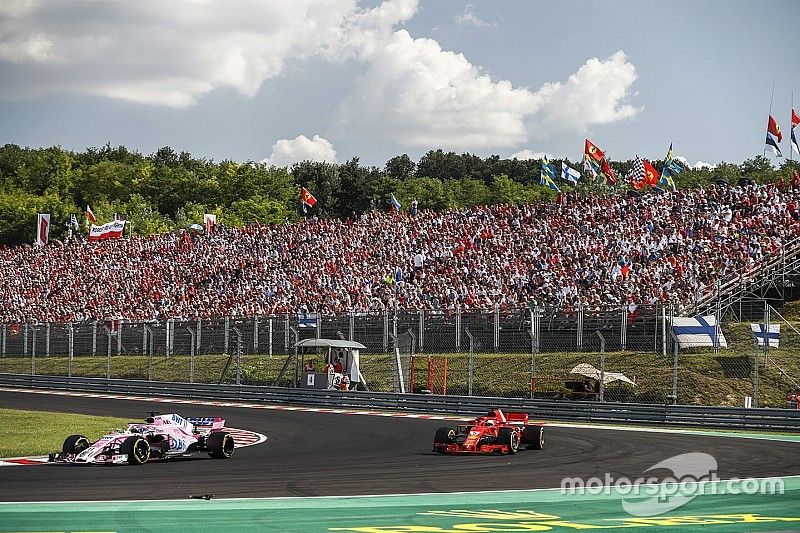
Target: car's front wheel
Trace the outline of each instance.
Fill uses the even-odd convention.
[[[62,452],[66,454],[71,454],[76,455],[91,445],[88,438],[82,435],[71,435],[65,439],[62,448]]]
[[[222,459],[226,459],[232,456],[235,446],[234,439],[229,432],[214,432],[208,435],[206,442],[209,456],[213,458]]]
[[[120,454],[127,454],[128,463],[132,465],[139,465],[143,464],[149,460],[151,451],[150,445],[143,437],[137,436],[129,436],[123,443],[120,448]]]
[[[499,430],[497,440],[498,444],[505,444],[509,454],[514,454],[517,452],[519,445],[519,435],[514,429],[506,427]]]

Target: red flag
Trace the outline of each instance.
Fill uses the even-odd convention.
[[[792,109],[791,118],[791,125],[792,129],[799,125],[800,125],[800,118],[794,109]]]
[[[601,150],[595,145],[587,139],[585,141],[585,154],[590,156],[593,159],[598,162],[604,159],[605,155],[603,151]]]
[[[651,186],[655,187],[658,183],[660,179],[660,174],[647,160],[643,160],[643,164],[645,169],[645,182]]]
[[[97,220],[91,209],[89,205],[87,205],[86,213],[86,217],[91,223],[95,223],[98,221]]]
[[[782,141],[782,134],[780,128],[775,120],[770,114],[768,124],[768,132],[777,138],[777,141],[780,142]]]
[[[602,161],[601,168],[607,179],[612,185],[616,185],[617,179],[612,168],[610,166],[607,160],[603,159]]]
[[[305,211],[306,207],[313,207],[317,201],[315,197],[303,186],[301,189],[301,199],[304,211]]]

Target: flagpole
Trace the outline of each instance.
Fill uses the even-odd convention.
[[[793,90],[791,93],[791,98],[790,119],[789,123],[790,143],[789,151],[790,155],[789,162],[792,163],[793,157],[792,134],[793,133],[792,124],[793,102]]]
[[[773,82],[772,91],[771,95],[769,111],[768,120],[767,131],[769,131],[769,117],[771,117],[772,108],[773,106],[774,92],[775,82]],[[762,157],[766,157],[766,144],[765,142]]]

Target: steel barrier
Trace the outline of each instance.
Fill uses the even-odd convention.
[[[345,409],[378,409],[394,411],[471,415],[476,415],[486,412],[493,407],[530,412],[535,419],[584,422],[622,423],[664,426],[800,432],[800,410],[784,409],[682,406],[576,401],[550,401],[510,398],[422,395],[346,391],[334,391],[241,385],[156,382],[148,381],[49,376],[35,376],[23,374],[0,374],[0,386],[8,387],[166,397],[222,401],[233,401]]]

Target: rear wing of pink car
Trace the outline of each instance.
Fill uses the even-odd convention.
[[[219,417],[187,417],[186,420],[195,426],[198,431],[218,431],[224,429],[225,425],[225,420]]]

